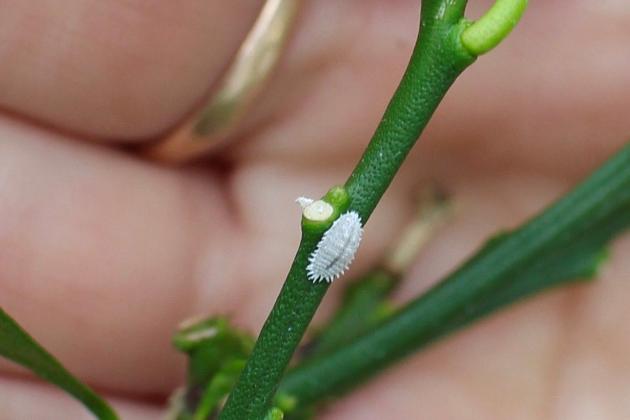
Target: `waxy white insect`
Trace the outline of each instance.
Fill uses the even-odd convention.
[[[360,215],[353,211],[342,214],[324,234],[313,253],[309,256],[309,263],[307,267],[307,275],[310,280],[314,282],[318,282],[325,281],[329,283],[338,278],[348,269],[355,256],[361,240],[363,231]]]

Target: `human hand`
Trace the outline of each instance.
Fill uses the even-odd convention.
[[[174,169],[149,162],[119,147],[154,140],[178,123],[207,92],[252,23],[259,1],[72,2],[47,0],[38,2],[5,2],[0,22],[0,103],[5,111],[0,118],[0,247],[1,305],[80,378],[109,393],[124,419],[154,419],[162,413],[163,397],[182,382],[182,358],[171,349],[169,339],[179,320],[201,313],[229,314],[237,324],[257,332],[274,301],[298,242],[299,210],[291,203],[297,195],[319,195],[330,186],[344,181],[365,146],[407,62],[417,29],[418,1],[306,1],[294,38],[274,79],[228,148],[204,163]],[[355,270],[359,270],[379,255],[412,210],[409,189],[423,179],[436,178],[454,193],[460,212],[422,255],[397,297],[408,299],[441,277],[499,228],[514,225],[541,208],[625,142],[630,127],[625,114],[630,104],[630,57],[627,53],[629,6],[575,1],[571,8],[559,3],[533,3],[516,31],[495,51],[481,58],[460,78],[369,225]],[[630,367],[625,357],[630,347],[629,310],[623,297],[630,264],[620,257],[630,250],[628,238],[617,242],[610,262],[596,284],[556,291],[497,316],[404,362],[329,409],[324,419],[432,418],[441,419],[628,418],[630,413],[625,390],[630,386]],[[90,418],[75,402],[50,387],[31,382],[7,364],[2,364],[0,411],[8,420]],[[471,17],[489,3],[471,2]],[[341,286],[332,286],[329,307]]]

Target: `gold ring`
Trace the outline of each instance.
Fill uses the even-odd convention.
[[[287,42],[291,27],[297,13],[300,0],[266,0],[256,21],[238,51],[232,63],[217,83],[216,93],[211,96],[203,108],[195,112],[163,140],[150,146],[145,152],[152,159],[172,163],[181,163],[200,156],[221,145],[230,137],[250,106],[270,77]]]

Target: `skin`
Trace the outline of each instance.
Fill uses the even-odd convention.
[[[254,19],[259,1],[165,0],[140,1],[0,0],[0,244],[0,304],[75,373],[109,396],[125,420],[155,419],[162,413],[164,398],[183,381],[183,359],[172,350],[168,339],[179,321],[195,314],[228,313],[238,325],[258,331],[282,283],[299,238],[299,209],[291,202],[299,195],[319,196],[332,185],[343,182],[366,143],[407,62],[417,27],[417,0],[377,1],[307,1],[283,63],[230,146],[203,162],[178,168],[155,165],[120,146],[154,141],[179,122],[207,92]],[[421,255],[396,298],[402,301],[420,292],[455,266],[498,228],[514,226],[550,202],[629,139],[630,57],[627,53],[630,8],[622,2],[574,2],[533,2],[516,31],[496,50],[481,59],[458,80],[367,228],[354,274],[375,260],[412,211],[411,190],[425,179],[437,179],[456,195],[458,213]],[[596,283],[559,290],[513,308],[407,360],[328,409],[323,419],[435,418],[440,419],[629,419],[630,361],[630,307],[627,303],[630,237],[616,242],[610,262]],[[91,418],[75,402],[8,363],[0,364],[0,419]],[[470,17],[478,16],[490,2],[471,0]],[[335,285],[320,312],[328,312],[340,288]]]

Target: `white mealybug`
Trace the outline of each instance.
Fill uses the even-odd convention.
[[[350,265],[354,258],[362,237],[363,231],[360,216],[354,211],[343,213],[324,234],[314,251],[309,258],[309,264],[307,267],[307,274],[309,279],[314,282],[318,282],[325,281],[329,283],[341,276]]]

